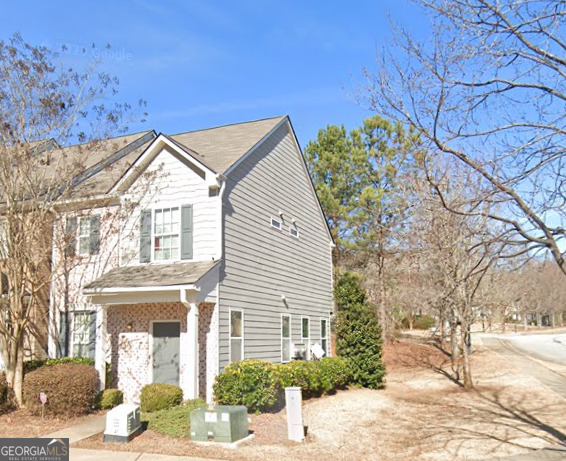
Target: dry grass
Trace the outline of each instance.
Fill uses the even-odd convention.
[[[0,416],[0,437],[5,438],[28,438],[39,437],[66,427],[84,422],[91,418],[99,416],[99,413],[75,418],[48,418],[42,419],[41,416],[35,416],[24,410],[18,410]]]
[[[304,403],[304,419],[308,429],[307,441],[303,445],[286,441],[285,413],[252,416],[251,429],[255,431],[256,439],[236,451],[198,447],[186,439],[172,439],[147,431],[128,445],[102,445],[100,436],[78,443],[82,448],[100,448],[244,460],[280,459],[302,461],[316,459],[333,460],[470,460],[515,454],[550,445],[566,445],[566,401],[549,391],[534,379],[520,374],[497,355],[487,350],[479,350],[474,355],[473,363],[477,388],[473,391],[466,391],[449,379],[450,363],[445,353],[432,346],[397,341],[386,347],[384,355],[388,366],[388,383],[386,389],[378,391],[355,389],[340,392],[335,395],[308,401]]]

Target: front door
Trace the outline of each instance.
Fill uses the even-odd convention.
[[[180,322],[155,322],[153,325],[153,383],[163,383],[175,385],[179,386],[179,367],[180,345]]]

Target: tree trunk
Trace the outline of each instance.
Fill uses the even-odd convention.
[[[11,347],[11,355],[9,363],[5,363],[6,380],[9,386],[12,390],[18,406],[22,407],[23,401],[23,348],[13,345]]]
[[[461,335],[460,335],[462,343],[462,356],[463,378],[463,385],[465,389],[472,389],[473,385],[471,367],[470,361],[471,349],[471,334],[469,325],[462,325],[461,328]]]
[[[451,330],[450,334],[451,338],[451,357],[453,364],[456,364],[460,356],[459,340],[458,336],[458,325],[455,321],[451,323]]]
[[[385,338],[389,337],[389,327],[387,319],[386,306],[386,292],[384,276],[384,267],[385,263],[384,258],[382,254],[380,254],[377,259],[378,271],[378,313],[381,326],[383,334]]]

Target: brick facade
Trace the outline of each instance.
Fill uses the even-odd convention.
[[[112,386],[120,388],[124,393],[125,402],[138,402],[142,386],[152,382],[151,332],[153,321],[180,321],[180,387],[186,392],[188,384],[188,364],[191,359],[187,355],[188,346],[187,323],[187,309],[182,303],[149,303],[143,304],[109,306],[107,312],[107,330],[110,340],[112,367]],[[217,372],[217,312],[214,304],[201,304],[199,311],[199,392],[202,397],[210,401],[211,397],[212,382]]]

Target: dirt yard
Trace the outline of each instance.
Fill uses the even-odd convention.
[[[306,443],[299,444],[286,441],[286,425],[284,412],[251,416],[255,439],[237,450],[199,447],[186,439],[169,438],[148,430],[127,445],[103,444],[99,435],[76,445],[85,448],[98,448],[244,460],[278,459],[305,461],[314,459],[337,460],[474,460],[519,453],[566,441],[566,400],[548,391],[533,378],[521,375],[496,354],[482,349],[475,352],[473,362],[477,390],[466,392],[449,378],[450,365],[447,356],[437,348],[402,341],[387,346],[384,354],[388,367],[387,388],[379,391],[356,389],[339,392],[335,395],[304,402],[304,419],[309,431]]]
[[[91,418],[97,417],[100,413],[69,419],[53,419],[47,418],[43,419],[39,417],[31,415],[24,410],[20,410],[6,414],[0,416],[0,437],[5,438],[30,438],[39,437],[66,427],[84,422]]]

